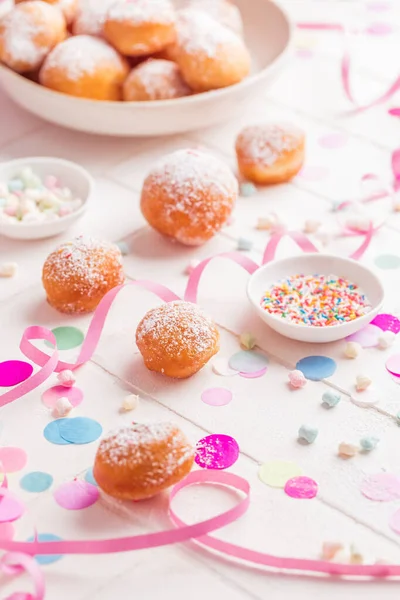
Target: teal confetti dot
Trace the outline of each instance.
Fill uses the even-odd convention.
[[[98,422],[92,419],[84,417],[75,417],[77,418],[59,419],[59,431],[60,435],[67,443],[78,444],[85,444],[90,443],[98,439],[102,433],[102,427]]]
[[[323,356],[310,356],[302,359],[296,364],[296,369],[301,371],[308,380],[317,381],[330,377],[336,370],[336,362],[331,358]]]
[[[37,562],[41,565],[47,565],[56,562],[61,559],[64,555],[58,555],[36,555],[35,558]],[[38,534],[37,539],[38,537],[39,542],[43,542],[62,541],[62,538],[56,535],[47,533]],[[27,539],[28,542],[34,542],[34,538],[33,536]]]
[[[252,373],[256,373],[264,369],[268,366],[268,360],[266,356],[260,353],[254,351],[248,350],[250,351],[241,351],[234,354],[229,360],[229,367],[234,370],[239,372],[248,374]]]
[[[98,484],[95,479],[93,473],[93,468],[91,468],[87,470],[85,476],[85,480],[86,482],[98,487]]]
[[[395,255],[391,254],[387,254],[385,255],[381,255],[375,258],[375,265],[379,268],[385,270],[389,270],[396,269],[400,267],[400,256]]]
[[[61,435],[59,430],[60,422],[68,420],[66,419],[58,419],[51,422],[44,428],[43,434],[46,440],[54,444],[59,445],[69,445],[69,442],[64,439]]]
[[[28,492],[34,493],[38,493],[43,492],[50,488],[53,482],[53,477],[49,474],[44,472],[36,471],[37,472],[32,472],[25,475],[21,478],[20,483],[21,488]]]
[[[58,350],[69,350],[81,345],[84,339],[84,335],[82,331],[74,327],[65,326],[63,327],[58,327],[52,330],[52,332],[55,336]],[[53,347],[53,345],[49,342],[45,342],[46,346]]]

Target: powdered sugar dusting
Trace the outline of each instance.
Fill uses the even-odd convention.
[[[96,240],[92,238],[86,238],[82,236],[71,242],[64,243],[47,258],[43,270],[43,277],[47,280],[66,285],[70,291],[76,290],[89,297],[95,294],[104,286],[108,285],[107,275],[109,276],[111,267],[116,280],[115,285],[122,284],[124,279],[121,267],[122,261],[122,256],[118,247],[110,243]]]
[[[168,0],[131,0],[125,1],[121,0],[110,7],[106,17],[114,21],[127,21],[139,25],[147,23],[175,24],[176,16],[172,3]]]
[[[153,360],[158,360],[161,356],[167,359],[178,359],[185,356],[186,360],[197,359],[204,353],[208,352],[214,347],[219,334],[214,324],[201,310],[198,306],[188,302],[180,301],[174,301],[153,309],[147,313],[138,327],[136,334],[137,345],[146,344],[146,360],[150,365]]]
[[[243,43],[238,36],[229,29],[218,22],[203,11],[194,9],[187,9],[180,12],[178,23],[178,44],[187,54],[201,54],[211,58],[216,56],[221,47],[232,45],[236,46]]]
[[[121,58],[117,51],[104,41],[98,38],[85,35],[79,35],[68,39],[57,46],[48,56],[44,64],[43,69],[44,74],[48,70],[59,69],[71,80],[77,80],[86,74],[93,74],[101,66],[110,64],[118,68],[122,68],[122,63]]]
[[[149,99],[152,100],[171,99],[185,96],[190,93],[190,89],[182,78],[178,65],[172,61],[157,59],[150,59],[135,68],[131,73],[126,82],[128,89],[130,81],[136,81],[142,85]]]
[[[220,23],[241,36],[243,32],[243,25],[240,10],[229,0],[188,0],[188,7],[205,12]]]
[[[159,486],[169,479],[180,466],[194,458],[194,450],[183,433],[179,428],[171,423],[155,423],[153,424],[139,424],[123,427],[110,433],[101,441],[98,452],[98,458],[107,465],[121,467],[130,466],[133,470],[135,466],[146,466],[141,470],[140,485]]]
[[[107,12],[112,5],[115,4],[115,0],[81,0],[77,17],[74,22],[73,29],[75,35],[83,34],[94,35],[101,35]]]
[[[240,154],[240,158],[243,162],[254,163],[270,166],[274,164],[280,157],[283,153],[295,150],[304,139],[304,133],[294,125],[284,123],[280,124],[266,124],[259,126],[251,126],[246,128],[239,134],[236,144],[236,149]]]
[[[196,150],[189,150],[185,149],[169,154],[159,161],[144,182],[143,195],[151,195],[161,188],[164,196],[163,211],[163,216],[166,222],[172,224],[176,222],[181,214],[186,216],[184,220],[194,226],[201,224],[204,232],[214,232],[219,228],[215,224],[215,216],[222,213],[229,217],[232,206],[238,195],[238,181],[227,166],[217,156]],[[182,228],[182,236],[177,232],[176,237],[184,242],[185,227]]]

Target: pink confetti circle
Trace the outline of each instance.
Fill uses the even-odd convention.
[[[318,484],[312,479],[308,477],[304,476],[298,476],[288,480],[285,485],[284,490],[287,495],[293,498],[300,499],[311,499],[317,496],[318,490]]]
[[[398,354],[391,356],[386,362],[386,368],[389,372],[390,373],[395,376],[398,377],[400,376],[400,354]]]
[[[99,498],[99,488],[85,481],[79,480],[75,480],[73,481],[62,484],[54,493],[54,497],[57,503],[62,507],[69,510],[80,510],[92,506]]]
[[[9,523],[14,521],[20,518],[24,512],[24,505],[8,490],[2,490],[6,494],[0,498],[0,524]]]
[[[314,57],[315,53],[311,50],[306,48],[300,48],[296,50],[296,56],[300,58],[306,59],[310,59]]]
[[[9,387],[14,386],[28,379],[31,375],[33,371],[32,365],[24,361],[14,360],[2,362],[0,364],[0,387]]]
[[[384,313],[377,315],[370,324],[376,326],[383,331],[390,331],[396,334],[400,331],[400,320],[393,315]]]
[[[398,509],[391,517],[389,521],[389,525],[394,532],[400,535],[400,509]]]
[[[17,447],[2,447],[0,450],[0,471],[4,471],[7,473],[11,473],[16,472],[22,470],[25,466],[27,462],[27,456],[26,452],[22,449]]]
[[[334,132],[321,136],[318,140],[319,145],[324,148],[329,149],[337,149],[341,148],[347,144],[348,138],[345,134],[338,132]]]
[[[315,165],[316,166],[310,165],[302,168],[302,169],[297,176],[301,178],[306,181],[313,182],[321,181],[325,179],[329,176],[330,171],[329,171],[328,167]]]
[[[377,12],[383,12],[391,9],[391,5],[392,6],[390,2],[382,1],[371,1],[366,4],[366,8],[369,10]]]
[[[388,23],[381,22],[378,22],[371,24],[366,30],[368,34],[374,35],[386,35],[390,34],[394,31],[393,30],[392,26]]]
[[[215,387],[217,388],[210,388],[204,391],[201,396],[201,400],[206,404],[213,406],[223,406],[229,404],[231,401],[233,396],[231,391],[226,388]]]
[[[226,469],[233,465],[237,460],[239,456],[239,448],[238,444],[234,438],[230,436],[222,434],[213,434],[203,438],[197,442],[196,448],[195,461],[200,467],[208,469],[215,469],[219,470]]]
[[[375,325],[370,324],[363,328],[359,331],[351,335],[346,338],[347,341],[357,342],[364,348],[374,347],[378,345],[378,340],[381,333],[381,329]]]
[[[15,530],[12,524],[8,522],[3,522],[5,523],[0,523],[0,539],[3,540],[12,540],[14,536],[15,532]]]
[[[58,385],[60,386],[54,386],[45,391],[42,395],[42,402],[49,408],[53,409],[55,406],[58,399],[62,397],[66,397],[72,405],[74,407],[79,406],[83,399],[83,393],[81,389],[77,387],[66,388],[65,386]]]
[[[267,367],[253,373],[239,373],[240,376],[247,379],[254,379],[259,378],[265,375],[267,371]]]
[[[395,475],[387,473],[379,473],[365,478],[361,485],[361,491],[364,496],[371,500],[383,502],[391,501],[400,498],[400,478]]]

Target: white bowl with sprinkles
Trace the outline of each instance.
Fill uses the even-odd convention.
[[[356,332],[368,324],[380,312],[384,298],[384,291],[381,281],[373,271],[356,261],[331,255],[310,253],[303,255],[274,261],[261,267],[250,278],[247,290],[249,299],[260,317],[273,329],[282,335],[295,340],[313,343],[326,343],[342,339]]]
[[[263,94],[280,73],[288,57],[292,36],[292,24],[283,9],[270,0],[236,0],[235,3],[241,11],[244,25],[244,38],[251,55],[252,65],[251,74],[237,84],[223,88],[173,99],[142,102],[138,101],[112,101],[94,100],[66,95],[47,88],[13,71],[4,65],[0,65],[0,80],[4,89],[15,102],[27,110],[48,121],[69,128],[90,133],[130,137],[166,135],[200,129],[241,117],[246,107]],[[77,68],[82,68],[88,61],[78,56]],[[179,9],[183,0],[176,0],[175,4]]]
[[[31,240],[51,237],[59,234],[67,229],[82,216],[86,209],[93,189],[93,180],[89,173],[81,166],[72,162],[61,159],[48,157],[28,157],[0,163],[0,234],[10,238]]]

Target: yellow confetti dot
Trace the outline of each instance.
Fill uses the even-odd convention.
[[[268,486],[276,488],[283,488],[288,480],[302,474],[302,469],[295,463],[289,461],[275,460],[264,463],[260,468],[258,474],[260,480]]]

